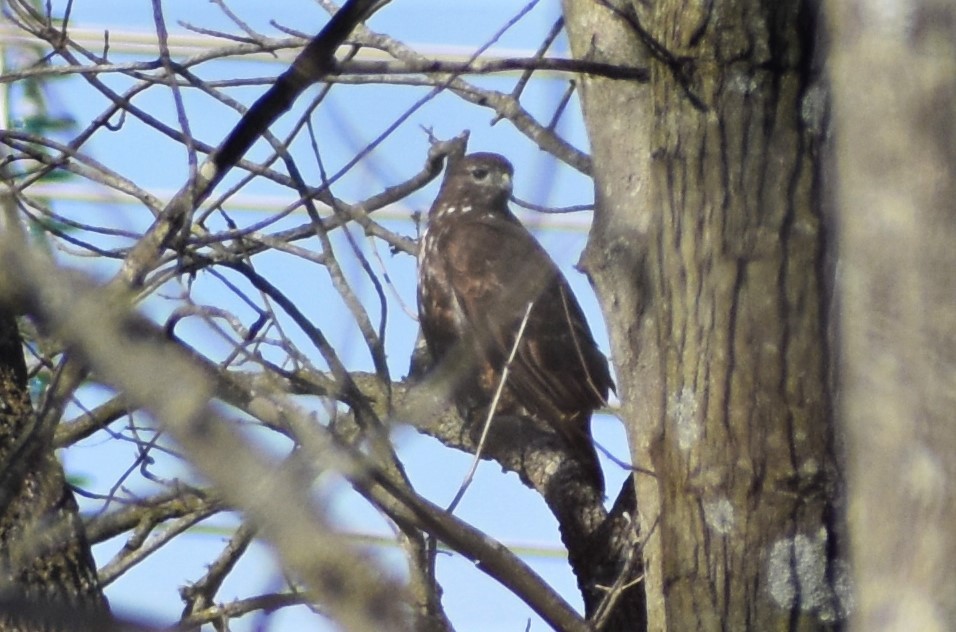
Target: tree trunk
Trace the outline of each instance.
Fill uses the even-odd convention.
[[[651,67],[649,86],[595,79],[584,81],[583,106],[593,148],[598,207],[586,261],[607,314],[623,407],[638,465],[652,464],[657,478],[639,475],[638,503],[645,532],[655,535],[645,548],[649,630],[811,630],[839,628],[847,606],[838,587],[845,572],[838,558],[840,533],[835,507],[841,483],[835,456],[828,370],[824,258],[825,236],[818,165],[819,127],[808,119],[823,96],[813,85],[812,57],[817,25],[813,6],[800,1],[688,3],[670,0],[647,5],[619,3],[614,11],[592,2],[564,3],[576,56]]]
[[[839,186],[839,223],[842,415],[847,424],[852,548],[858,601],[855,628],[868,631],[951,629],[956,617],[956,397],[956,122],[956,10],[950,0],[923,0],[896,12],[884,2],[856,0],[832,4],[830,15],[834,32],[833,81]]]
[[[21,341],[15,318],[0,305],[0,462],[3,466],[0,490],[0,629],[4,632],[54,632],[59,630],[100,629],[108,621],[106,603],[102,595],[89,545],[86,540],[76,503],[53,449],[51,437],[37,427],[27,387],[27,378]]]

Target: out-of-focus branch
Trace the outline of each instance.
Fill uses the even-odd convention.
[[[346,538],[333,532],[309,493],[313,476],[293,459],[279,465],[266,459],[208,405],[215,388],[210,376],[172,346],[158,343],[151,326],[114,304],[103,290],[91,291],[84,279],[68,279],[48,261],[27,252],[22,246],[5,239],[0,249],[1,269],[19,271],[0,279],[0,297],[23,307],[107,382],[121,389],[133,402],[152,411],[190,456],[190,461],[214,482],[230,504],[243,508],[275,546],[287,567],[302,579],[316,601],[329,608],[330,613],[348,629],[369,630],[405,629],[401,587],[386,579],[371,560],[355,561],[363,556],[350,547]]]
[[[26,363],[14,305],[0,294],[0,552],[0,594],[32,604],[42,603],[81,615],[109,619],[108,607],[104,599],[89,545],[84,533],[77,505],[52,445],[52,425],[34,411],[28,388]],[[65,625],[43,627],[33,615],[0,607],[0,628],[16,632],[59,631],[68,629]],[[4,181],[0,197],[0,234],[5,242],[22,240],[16,221],[14,198]],[[0,175],[6,181],[7,171],[0,166]],[[7,273],[19,274],[19,270],[7,268]]]

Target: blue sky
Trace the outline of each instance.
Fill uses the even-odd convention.
[[[506,121],[490,127],[493,112],[464,103],[454,95],[442,95],[416,112],[393,136],[344,178],[334,193],[353,201],[397,183],[420,169],[428,146],[422,125],[443,139],[471,129],[470,149],[505,153],[516,165],[516,195],[537,204],[566,205],[592,202],[591,181],[544,154]],[[225,543],[229,517],[219,516],[207,522],[216,529],[197,530],[178,539],[108,587],[108,594],[116,610],[172,622],[182,610],[177,588],[199,576]],[[410,45],[449,46],[472,49],[480,45],[520,8],[514,2],[395,0],[371,20],[370,26]],[[336,86],[312,118],[325,167],[334,172],[424,92],[404,87]],[[492,463],[482,462],[475,482],[455,514],[508,544],[560,547],[556,525],[540,498]],[[185,150],[129,117],[117,132],[99,132],[83,151],[162,198],[179,188],[188,172]],[[289,295],[328,334],[350,369],[370,369],[369,356],[321,268],[282,252],[256,258],[257,269]],[[530,618],[533,630],[548,629],[529,609],[461,558],[443,554],[438,565],[446,610],[458,630],[523,630]],[[394,436],[415,487],[434,502],[449,503],[472,459],[405,428],[398,428]],[[572,269],[584,245],[589,213],[555,217],[522,213],[568,276],[604,349],[608,350],[602,320],[586,278]],[[67,469],[102,494],[132,462],[133,447],[99,434],[64,453]],[[281,36],[270,20],[313,34],[328,18],[312,0],[265,3],[258,0],[233,0],[227,5],[248,24],[269,36]],[[75,0],[72,25],[120,31],[153,32],[152,7],[148,0]],[[265,546],[255,545],[218,597],[222,600],[280,589],[282,580]],[[192,132],[201,140],[216,145],[238,120],[238,114],[195,91],[183,90]],[[58,203],[62,214],[96,223],[142,231],[151,218],[141,204]],[[212,2],[169,0],[162,3],[170,32],[187,32],[179,22],[236,33],[237,29]],[[107,101],[77,78],[52,83],[49,96],[82,126],[105,109]],[[389,535],[388,527],[374,509],[343,488],[330,496],[330,507],[343,529]],[[503,37],[497,49],[533,51],[557,17],[558,3],[545,0]],[[393,376],[404,376],[417,325],[392,298],[386,347]],[[257,179],[242,191],[245,196],[268,197],[276,209],[247,210],[240,201],[229,207],[236,222],[252,224],[296,199],[293,192]],[[404,305],[414,309],[414,259],[379,246],[377,251]],[[275,63],[229,61],[201,65],[195,72],[204,79],[276,76],[284,67]],[[577,607],[581,606],[573,576],[562,558],[531,557],[527,561]],[[533,81],[521,102],[545,120],[566,88],[566,78]],[[388,228],[412,237],[416,233],[410,212],[428,210],[437,182],[389,211]],[[192,297],[205,304],[225,306],[244,318],[253,318],[218,282],[199,276]],[[133,102],[173,126],[177,125],[169,90],[153,87]],[[613,417],[595,420],[595,438],[622,459],[627,457],[623,430]],[[178,331],[200,350],[216,358],[227,348],[202,326],[189,325]],[[582,150],[588,147],[575,100],[558,127],[564,136]],[[174,284],[162,296],[149,300],[143,310],[161,320],[178,306]],[[294,629],[317,619],[298,608],[274,618],[272,630]],[[355,265],[345,271],[375,318],[377,298]],[[317,167],[308,159],[308,138],[299,138],[291,150],[317,181]],[[176,459],[159,457],[155,468],[170,476],[192,476]],[[230,90],[230,96],[248,105],[266,89],[260,86]],[[509,91],[515,76],[475,79],[479,85]],[[124,543],[120,538],[97,547],[96,554],[101,565]],[[625,473],[605,463],[609,491],[618,489]],[[380,547],[377,553],[395,569],[402,568],[398,551]],[[301,103],[272,130],[282,138],[302,107]],[[148,493],[158,488],[135,476],[128,481],[131,492]],[[286,330],[308,356],[317,356],[291,325]],[[263,622],[247,616],[233,630],[254,630]],[[129,78],[102,77],[118,90],[130,85]],[[113,271],[111,264],[95,264],[94,272],[105,277]],[[91,269],[89,260],[63,257],[71,265]],[[86,405],[95,405],[105,394],[89,390]],[[151,59],[147,55],[115,55],[114,60]],[[301,225],[304,215],[290,216],[282,225]],[[248,156],[254,159],[266,155],[259,145]],[[315,239],[297,245],[318,250]],[[567,45],[559,38],[554,50],[563,52]],[[102,504],[85,502],[86,510],[99,509]],[[338,238],[336,246],[346,253],[345,240]],[[272,441],[270,450],[288,449]],[[358,230],[352,236],[365,243]]]

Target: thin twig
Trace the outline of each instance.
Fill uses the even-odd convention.
[[[515,357],[530,315],[534,302],[528,304],[518,329],[515,340],[503,368],[483,426],[482,432],[476,448],[472,464],[457,493],[447,509],[449,513],[453,512],[463,497],[467,489],[470,485],[476,472],[491,425],[512,363]]]

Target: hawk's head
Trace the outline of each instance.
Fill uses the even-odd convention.
[[[455,207],[453,212],[468,212],[472,210],[499,210],[507,211],[507,204],[512,191],[512,178],[514,170],[510,162],[501,155],[490,153],[472,153],[452,162],[449,166],[442,184],[439,199],[447,204],[439,204],[435,211],[441,212]]]

